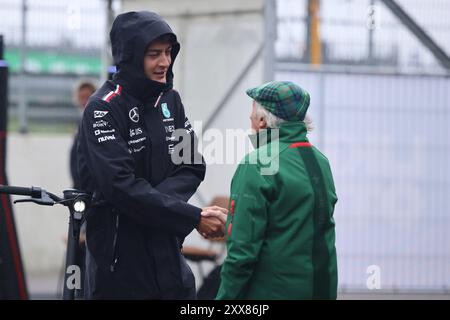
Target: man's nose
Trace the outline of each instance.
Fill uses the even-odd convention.
[[[161,59],[159,61],[159,65],[162,67],[169,67],[170,63],[170,58],[168,56],[164,55],[163,55]]]

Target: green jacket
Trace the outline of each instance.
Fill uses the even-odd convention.
[[[227,245],[228,253],[221,270],[221,285],[216,299],[336,299],[337,291],[337,266],[335,244],[335,225],[333,217],[334,207],[337,199],[331,171],[327,158],[308,143],[306,126],[302,123],[285,122],[279,127],[279,139],[273,139],[246,156],[238,167],[231,184],[231,193],[227,226]],[[275,168],[274,174],[263,175],[261,170],[270,167]],[[272,162],[268,166],[268,158]]]

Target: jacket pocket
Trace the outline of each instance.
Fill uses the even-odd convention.
[[[119,258],[118,246],[119,228],[120,217],[119,213],[117,213],[115,209],[113,209],[113,213],[115,213],[115,224],[113,240],[112,247],[112,253],[113,251],[112,260],[110,266],[110,271],[113,272],[115,271]]]

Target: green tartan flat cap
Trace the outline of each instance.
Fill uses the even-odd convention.
[[[252,88],[247,90],[246,93],[263,107],[270,112],[278,117],[287,121],[303,121],[310,103],[310,96],[307,91],[294,83],[289,81],[273,81],[264,84],[258,87]]]

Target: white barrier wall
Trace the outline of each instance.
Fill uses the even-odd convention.
[[[39,186],[50,192],[61,195],[63,190],[72,187],[69,169],[69,151],[72,141],[71,135],[45,135],[37,134],[29,135],[9,134],[8,139],[8,148],[7,171],[10,185],[25,186]],[[65,248],[64,238],[67,231],[69,214],[65,207],[59,206],[50,207],[37,205],[30,203],[13,205],[21,250],[25,268],[28,276],[37,273],[57,273],[60,269],[64,260]],[[12,198],[19,199],[19,195]]]

